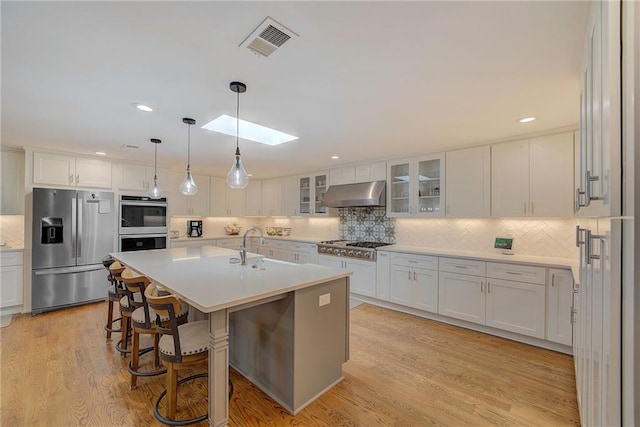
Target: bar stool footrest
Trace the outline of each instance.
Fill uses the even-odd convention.
[[[190,419],[184,420],[172,420],[165,417],[160,414],[159,410],[159,406],[161,401],[167,394],[167,390],[165,388],[158,397],[155,403],[154,408],[154,415],[158,421],[164,424],[172,426],[184,426],[200,422],[208,419],[208,413],[198,417]],[[200,378],[204,378],[208,377],[208,373],[200,373],[202,374],[193,375],[182,379],[177,382],[178,386],[186,382]]]

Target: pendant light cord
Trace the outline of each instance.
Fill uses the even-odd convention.
[[[156,143],[154,143],[154,181],[157,181],[157,148],[158,144]],[[155,185],[155,182],[154,183]]]
[[[191,124],[188,124],[188,159],[187,170],[190,170],[190,130]]]
[[[239,90],[236,92],[237,96],[237,102],[236,117],[237,121],[236,134],[236,155],[238,156],[240,155],[239,148],[239,96],[240,92]]]

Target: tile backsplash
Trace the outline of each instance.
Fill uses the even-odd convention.
[[[0,215],[0,244],[6,243],[9,248],[24,248],[24,215]]]
[[[392,244],[396,242],[395,231],[395,220],[386,216],[386,211],[384,207],[356,207],[352,208],[339,208],[339,238],[349,240],[377,242],[383,242]]]

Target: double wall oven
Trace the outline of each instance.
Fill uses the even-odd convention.
[[[152,199],[146,196],[135,196],[121,195],[119,206],[119,251],[132,251],[154,249],[163,249],[167,247],[168,229],[168,206],[166,198],[156,199]]]

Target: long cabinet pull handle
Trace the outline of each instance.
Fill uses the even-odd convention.
[[[72,184],[73,182],[73,177],[74,179],[73,175],[69,175],[69,183]]]
[[[603,198],[601,197],[592,195],[591,183],[599,181],[599,176],[593,176],[591,175],[591,171],[586,171],[586,183],[585,196],[587,207],[590,203],[590,201],[595,200],[600,200]]]
[[[555,274],[552,274],[551,281],[551,286],[554,287],[555,285]]]
[[[518,272],[508,271],[504,272],[507,274],[514,275],[522,275],[522,273]]]
[[[79,182],[79,175],[76,175],[76,181],[75,181],[77,185]]]
[[[583,240],[580,240],[580,233],[586,230],[579,227],[581,226],[577,225],[576,226],[576,247],[580,247],[581,244],[585,244]]]
[[[413,273],[413,278],[415,282],[417,279],[417,275],[415,271]]]
[[[577,212],[581,209],[579,208],[586,206],[586,204],[581,201],[581,197],[585,195],[585,192],[580,190],[580,188],[576,188],[575,202],[574,211]]]
[[[465,269],[466,269],[469,267],[460,265],[455,265],[456,268]]]
[[[480,281],[480,292],[483,293],[484,291],[483,286],[484,288],[484,284],[483,281]]]
[[[491,289],[490,286],[491,286],[489,281],[487,281],[487,293],[489,294],[491,293]]]
[[[411,280],[411,271],[408,271],[408,280]]]

